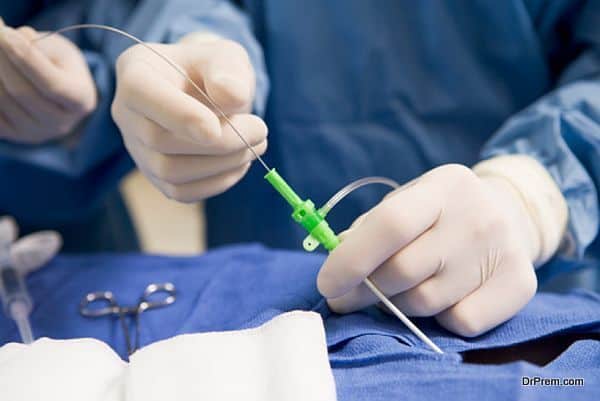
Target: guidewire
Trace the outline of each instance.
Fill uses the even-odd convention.
[[[141,45],[153,53],[164,61],[177,71],[185,80],[191,84],[194,89],[200,93],[203,97],[217,113],[237,135],[245,145],[262,165],[266,171],[271,170],[266,163],[256,152],[226,114],[214,100],[209,95],[206,91],[199,87],[183,69],[165,55],[156,50],[144,41],[129,33],[114,27],[100,24],[78,24],[69,26],[53,31],[44,34],[33,41],[39,41],[50,36],[73,30],[88,29],[98,29],[108,31],[119,34]]]

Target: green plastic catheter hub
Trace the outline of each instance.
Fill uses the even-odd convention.
[[[274,167],[263,177],[277,190],[293,209],[292,218],[304,228],[310,234],[303,242],[304,249],[308,251],[312,251],[322,244],[328,251],[332,251],[340,242],[338,238],[325,219],[326,212],[316,209],[314,204],[310,199],[306,200],[302,200],[296,193],[278,173]]]
[[[99,29],[109,31],[123,36],[143,46],[173,68],[202,96],[215,112],[236,134],[267,172],[265,178],[288,203],[292,209],[292,218],[308,232],[308,236],[303,243],[304,249],[308,251],[314,251],[321,243],[327,251],[333,251],[341,241],[328,224],[325,217],[334,206],[352,191],[365,185],[374,184],[384,184],[394,189],[399,186],[395,181],[381,177],[367,177],[351,183],[339,191],[322,207],[318,209],[310,199],[303,200],[278,173],[275,169],[271,169],[255,151],[221,108],[204,90],[193,81],[185,71],[174,62],[145,42],[126,32],[110,26],[94,24],[81,24],[66,27],[43,35],[34,41],[38,41],[57,33],[81,29]],[[399,319],[419,338],[433,350],[438,353],[444,353],[431,340],[400,311],[370,279],[366,278],[363,282],[391,312]]]

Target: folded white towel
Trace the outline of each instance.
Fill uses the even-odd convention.
[[[0,401],[10,401],[123,401],[123,377],[127,364],[105,343],[93,339],[55,340],[43,338],[30,345],[16,344],[8,344],[0,348]]]
[[[83,400],[100,401],[207,400],[335,401],[336,397],[334,379],[329,365],[322,319],[317,313],[296,311],[281,315],[257,328],[247,330],[183,335],[147,346],[134,354],[129,365],[120,360],[114,352],[103,343],[92,339],[70,340],[39,340],[30,346],[10,344],[0,348],[0,385],[2,400],[19,401],[58,401]]]

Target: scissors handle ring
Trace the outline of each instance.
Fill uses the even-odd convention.
[[[169,282],[164,283],[154,283],[147,286],[139,303],[138,307],[140,312],[150,309],[158,308],[166,306],[173,304],[176,300],[176,289],[174,284]],[[165,293],[166,295],[164,298],[156,301],[151,301],[150,299],[153,295],[159,293]]]
[[[79,310],[81,314],[86,317],[98,317],[115,314],[119,314],[120,310],[112,292],[108,291],[99,291],[97,292],[88,293],[82,300],[80,304]],[[108,304],[108,306],[101,308],[90,308],[91,305],[100,302],[104,302]]]

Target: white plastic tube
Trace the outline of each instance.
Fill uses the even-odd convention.
[[[33,336],[29,318],[32,308],[32,302],[25,286],[24,279],[14,267],[6,266],[0,266],[0,294],[6,315],[14,320],[17,326],[23,343],[28,344],[33,342]]]
[[[364,186],[374,184],[383,184],[395,189],[399,188],[401,186],[395,181],[388,178],[376,176],[372,176],[356,180],[347,185],[334,194],[319,210],[324,216],[328,214],[331,209],[352,192]]]
[[[14,301],[10,306],[10,313],[18,328],[19,333],[23,343],[25,344],[29,344],[33,343],[34,339],[29,319],[30,309],[29,305],[23,302],[19,301]]]

